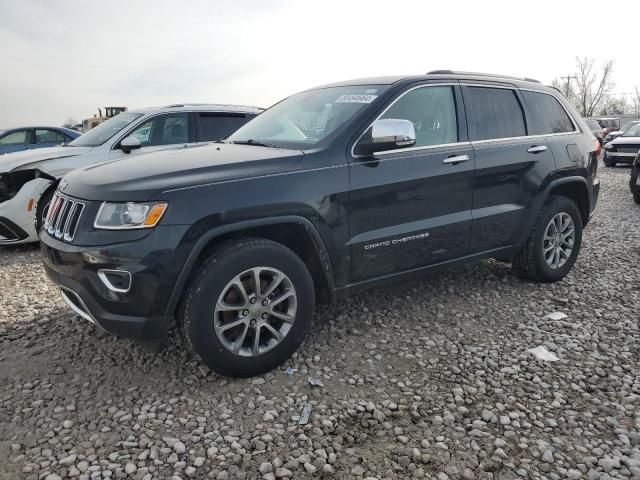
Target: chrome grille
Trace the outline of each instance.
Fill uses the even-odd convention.
[[[78,224],[85,206],[84,203],[66,197],[56,192],[51,202],[44,224],[44,230],[53,237],[67,241],[72,241],[75,235]]]
[[[638,153],[640,150],[640,144],[639,146],[619,147],[617,149],[618,152],[625,153]]]

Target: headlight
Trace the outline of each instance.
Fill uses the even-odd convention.
[[[609,144],[605,144],[604,146],[605,150],[610,150],[614,147],[612,145],[608,143]]]
[[[151,228],[155,227],[162,217],[168,205],[167,203],[161,202],[133,203],[135,202],[119,203],[104,202],[101,206],[98,212],[93,226],[97,229],[117,230],[122,229],[134,229]]]

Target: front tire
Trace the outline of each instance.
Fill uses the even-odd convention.
[[[553,282],[561,280],[569,273],[575,262],[581,247],[582,235],[582,218],[576,205],[570,198],[559,196],[553,196],[546,204],[540,213],[533,230],[522,249],[515,258],[512,265],[516,273],[526,278],[540,282]]]
[[[305,264],[293,251],[282,245],[266,239],[247,239],[236,241],[223,246],[207,259],[189,286],[181,310],[183,332],[192,350],[201,362],[220,374],[233,377],[250,377],[270,371],[290,357],[303,341],[311,325],[315,304],[315,292],[312,278]]]
[[[36,210],[36,217],[35,221],[36,231],[38,235],[39,235],[44,223],[52,199],[55,192],[55,188],[51,188],[42,194],[37,203]]]

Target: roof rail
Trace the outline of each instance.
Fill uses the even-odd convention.
[[[495,74],[491,74],[474,72],[456,71],[450,70],[434,70],[426,73],[429,74],[439,74],[458,75],[481,76],[496,78],[500,78],[518,80],[522,80],[537,83],[542,83],[535,79],[530,78],[526,77],[523,78],[519,77]]]

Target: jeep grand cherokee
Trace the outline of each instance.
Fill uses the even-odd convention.
[[[583,229],[593,213],[600,186],[596,175],[599,144],[584,121],[558,91],[531,80],[438,70],[424,76],[375,78],[337,83],[298,93],[271,107],[221,143],[143,155],[135,162],[108,163],[67,174],[59,186],[41,234],[43,259],[48,276],[58,285],[66,302],[76,313],[111,333],[155,346],[161,345],[174,320],[198,358],[217,372],[233,376],[251,376],[275,368],[294,352],[309,330],[316,301],[335,301],[364,288],[399,280],[447,266],[490,258],[511,262],[516,272],[539,283],[557,281],[569,273],[579,253]]]

